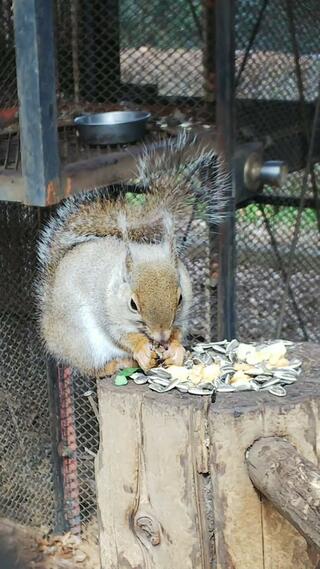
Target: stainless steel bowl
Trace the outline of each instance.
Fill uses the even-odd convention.
[[[75,125],[79,133],[80,138],[85,144],[92,145],[96,145],[117,144],[134,142],[144,137],[146,128],[146,124],[151,114],[143,111],[116,111],[114,112],[109,112],[92,114],[80,116],[74,119]]]

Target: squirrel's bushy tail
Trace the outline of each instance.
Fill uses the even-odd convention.
[[[192,203],[199,208],[206,220],[214,224],[221,222],[228,213],[226,209],[226,194],[230,184],[230,177],[225,168],[221,158],[214,149],[201,145],[197,137],[183,133],[176,138],[165,141],[160,151],[157,145],[147,149],[138,162],[138,184],[144,186],[147,191],[147,200],[149,208],[161,203],[166,210],[176,216],[184,215]]]
[[[125,223],[127,240],[154,242],[164,233],[166,238],[170,233],[174,239],[175,224],[180,219],[187,221],[194,209],[199,207],[202,217],[213,223],[220,223],[226,214],[225,194],[229,181],[221,160],[214,150],[202,148],[196,138],[183,134],[174,139],[154,146],[145,150],[138,162],[138,186],[144,186],[143,201],[126,199],[126,186],[121,187],[118,196],[115,198],[115,188],[105,188],[84,192],[69,198],[59,206],[55,215],[43,229],[39,242],[38,253],[40,264],[40,271],[38,293],[43,296],[46,282],[65,253],[73,247],[86,241],[108,236],[123,238],[123,220]]]

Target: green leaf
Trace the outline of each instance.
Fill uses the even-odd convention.
[[[123,386],[128,384],[128,382],[127,378],[122,375],[118,375],[115,377],[114,384],[117,386]]]
[[[124,368],[124,369],[119,371],[117,375],[119,376],[128,377],[129,377],[134,373],[140,370],[140,368]]]

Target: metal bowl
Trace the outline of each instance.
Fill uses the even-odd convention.
[[[98,113],[80,116],[75,118],[74,122],[79,133],[80,138],[85,144],[92,145],[101,145],[112,144],[131,143],[143,138],[146,128],[146,124],[151,114],[143,111],[117,111],[113,112]]]

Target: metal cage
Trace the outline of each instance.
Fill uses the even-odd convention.
[[[126,179],[129,156],[139,154],[139,147],[89,147],[80,143],[72,119],[81,112],[129,108],[150,110],[152,117],[145,143],[174,135],[184,127],[213,137],[229,166],[233,183],[228,195],[229,217],[221,227],[209,227],[200,219],[191,220],[184,259],[194,274],[195,308],[191,329],[194,338],[238,335],[243,340],[282,336],[295,340],[320,340],[318,289],[320,279],[319,240],[319,147],[320,10],[315,0],[181,0],[173,3],[167,0],[0,0],[0,248],[1,414],[0,445],[0,507],[2,514],[27,524],[44,525],[60,531],[68,527],[76,533],[96,518],[94,459],[98,446],[98,423],[94,412],[95,382],[48,360],[38,338],[32,285],[36,270],[35,247],[38,231],[56,203],[74,191]],[[290,170],[286,182],[275,188],[262,170],[266,161],[283,160]],[[252,188],[248,182],[252,157],[260,163],[259,176]]]

